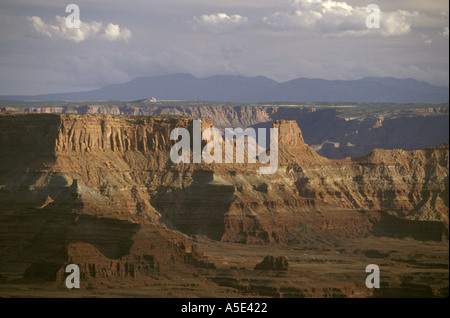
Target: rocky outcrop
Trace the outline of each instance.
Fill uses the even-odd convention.
[[[0,155],[0,195],[3,217],[10,211],[24,211],[32,208],[39,212],[34,217],[63,211],[135,224],[163,227],[192,236],[204,236],[214,240],[247,243],[271,243],[309,242],[321,237],[363,237],[372,235],[409,236],[420,239],[440,240],[448,235],[448,144],[441,147],[414,151],[376,149],[367,156],[353,159],[331,160],[321,156],[305,143],[302,133],[295,121],[278,120],[272,126],[279,130],[279,166],[276,173],[269,175],[259,175],[259,164],[202,164],[172,163],[169,157],[170,149],[175,142],[169,139],[170,131],[176,127],[185,127],[192,132],[192,118],[175,116],[135,117],[104,115],[4,115],[0,122],[0,148],[8,150]],[[212,127],[212,121],[203,120],[202,128]]]
[[[377,111],[372,115],[367,115],[357,110],[357,106],[349,105],[347,109],[355,108],[355,114],[343,115],[341,108],[327,107],[315,108],[310,106],[298,107],[247,105],[240,106],[234,105],[183,105],[173,104],[167,105],[144,101],[126,103],[120,102],[116,105],[74,104],[52,107],[31,107],[25,108],[3,107],[2,111],[9,112],[24,111],[34,113],[61,113],[131,115],[177,115],[214,120],[214,125],[221,129],[229,127],[271,127],[276,120],[295,120],[302,130],[306,143],[322,156],[338,159],[348,157],[354,157],[366,155],[375,148],[392,149],[416,150],[428,147],[436,147],[449,140],[449,108],[444,105],[440,107],[416,108],[410,107],[404,112],[386,106],[382,108],[386,114],[381,114]]]
[[[138,123],[107,116],[90,116],[28,115],[0,117],[0,146],[2,150],[0,160],[2,169],[0,176],[0,272],[7,273],[8,278],[42,279],[59,282],[64,275],[65,264],[77,263],[83,271],[83,280],[95,279],[136,279],[142,276],[155,277],[182,268],[189,276],[195,268],[212,266],[192,244],[183,236],[151,221],[158,213],[149,203],[148,189],[144,183],[150,183],[151,177],[160,175],[153,170],[163,170],[167,163],[169,144],[166,132],[188,121],[179,123],[180,118],[154,118]]]
[[[62,117],[58,128],[58,135],[55,147],[55,152],[115,152],[122,153],[128,151],[143,152],[156,152],[162,150],[170,149],[171,144],[170,139],[170,132],[177,127],[188,127],[192,122],[185,118],[182,119],[177,117],[169,118],[141,117],[137,118],[123,117],[115,118],[111,116],[92,116],[88,115],[80,116],[70,115]]]
[[[257,270],[265,270],[284,271],[288,271],[289,269],[289,263],[287,258],[283,256],[276,257],[269,255],[267,255],[263,260],[262,262],[256,265],[255,265],[254,269]]]

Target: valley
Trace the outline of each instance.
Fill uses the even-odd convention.
[[[168,137],[174,128],[183,127],[192,132],[194,118],[176,114],[155,116],[91,114],[37,114],[11,112],[0,115],[0,260],[0,296],[118,297],[273,297],[448,297],[448,239],[449,219],[448,144],[412,151],[374,149],[364,156],[341,159],[330,159],[320,155],[306,143],[296,120],[275,120],[271,126],[279,131],[277,173],[266,175],[259,174],[260,163],[172,163],[169,152],[175,142]],[[82,289],[71,292],[64,285],[64,266],[72,263],[80,265]],[[382,288],[374,290],[365,286],[365,267],[372,263],[380,265]],[[289,269],[254,270],[267,255],[286,258]],[[215,126],[211,119],[202,119],[202,129]]]

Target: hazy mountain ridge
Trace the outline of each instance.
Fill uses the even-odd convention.
[[[175,74],[152,77],[140,77],[125,83],[109,85],[99,89],[83,92],[47,94],[28,96],[11,95],[7,96],[0,96],[0,99],[19,100],[136,100],[154,97],[160,100],[194,100],[228,102],[254,103],[283,101],[292,102],[381,102],[404,103],[447,103],[449,99],[448,87],[432,85],[412,79],[378,78],[368,77],[357,80],[332,80],[300,78],[280,83],[262,76],[254,77],[232,76],[227,75],[198,78],[190,74],[177,73]]]

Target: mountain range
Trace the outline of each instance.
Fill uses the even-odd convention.
[[[34,95],[8,95],[0,96],[1,100],[69,100],[74,101],[91,100],[138,100],[154,97],[160,100],[189,100],[246,103],[283,102],[357,102],[416,103],[449,103],[449,88],[445,86],[436,86],[413,79],[399,79],[388,77],[379,78],[369,77],[357,80],[332,80],[300,78],[284,82],[278,82],[263,76],[251,77],[224,75],[202,78],[198,78],[190,74],[176,73],[177,74],[149,77],[140,77],[125,83],[108,85],[102,88],[83,92],[61,93]]]

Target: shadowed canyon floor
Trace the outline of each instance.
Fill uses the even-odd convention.
[[[277,120],[272,124],[279,132],[279,164],[277,172],[271,175],[259,175],[260,163],[228,164],[173,164],[168,156],[175,141],[170,140],[170,131],[181,126],[192,131],[192,118],[179,116],[124,116],[102,115],[6,114],[0,117],[0,297],[63,297],[256,297],[448,297],[448,236],[449,178],[448,143],[438,147],[412,151],[375,149],[363,157],[333,160],[322,157],[304,142],[302,133],[295,121]],[[81,285],[80,290],[68,290],[64,284],[66,264],[80,265]],[[263,270],[253,269],[268,255],[287,258],[288,270]],[[377,264],[380,268],[381,289],[368,289],[365,285],[367,264]],[[211,120],[202,119],[202,129],[214,126]]]

